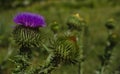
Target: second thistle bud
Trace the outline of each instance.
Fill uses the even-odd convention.
[[[105,25],[107,29],[111,30],[115,28],[114,21],[114,19],[109,19],[106,23]]]
[[[77,31],[81,30],[81,26],[83,26],[85,21],[84,21],[83,17],[82,19],[78,13],[77,14],[70,16],[67,21],[68,28],[72,30],[79,30]]]

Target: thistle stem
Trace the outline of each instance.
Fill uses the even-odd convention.
[[[109,65],[109,62],[112,55],[112,52],[114,48],[117,43],[118,42],[114,39],[117,39],[113,36],[114,34],[114,30],[113,32],[114,28],[113,30],[108,29],[108,33],[107,44],[104,50],[104,55],[99,57],[102,57],[100,59],[101,63],[101,67],[99,71],[100,74],[104,74],[104,71],[107,65]]]
[[[101,69],[100,74],[104,74],[104,67],[105,69],[104,65]]]
[[[82,70],[83,62],[79,62],[78,69],[78,74],[83,74],[83,68]]]
[[[83,59],[84,61],[83,55],[84,57],[83,52],[83,47],[84,43],[83,45],[84,35],[84,24],[81,29],[81,31],[78,37],[80,41],[79,40],[80,49],[79,47],[80,56],[80,60],[78,68],[79,70],[78,69],[78,74],[83,74],[83,67],[82,69],[83,65]]]
[[[12,74],[24,74],[26,70],[30,64],[28,61],[30,61],[31,57],[31,51],[28,47],[24,47],[22,46],[19,51],[19,53],[15,58],[14,63],[16,64],[16,68],[14,69]]]

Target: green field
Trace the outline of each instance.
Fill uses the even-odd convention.
[[[11,70],[13,69],[13,63],[8,59],[10,59],[17,54],[16,53],[18,50],[17,46],[14,42],[12,38],[12,31],[14,27],[15,23],[13,22],[13,18],[17,13],[22,12],[30,12],[39,14],[44,16],[47,24],[47,27],[42,29],[48,33],[51,32],[50,27],[52,23],[57,22],[62,28],[62,30],[66,30],[67,27],[66,22],[67,18],[71,15],[74,14],[79,13],[81,17],[83,17],[87,23],[89,30],[89,35],[90,36],[86,37],[87,41],[87,45],[84,50],[85,54],[87,56],[84,62],[83,67],[83,74],[96,74],[95,72],[100,66],[100,60],[98,59],[98,55],[102,55],[106,46],[106,42],[108,34],[107,35],[107,30],[105,26],[106,22],[111,18],[115,20],[114,23],[116,28],[115,31],[118,35],[120,37],[120,9],[119,0],[115,0],[117,1],[115,3],[114,0],[107,1],[109,0],[101,0],[101,2],[98,1],[100,0],[84,0],[86,1],[80,0],[81,1],[77,0],[50,0],[46,1],[35,2],[27,6],[23,7],[10,8],[6,9],[2,8],[0,11],[0,65],[2,69],[0,70],[0,74],[11,74]],[[120,49],[120,38],[119,38],[117,44],[112,52],[112,56],[110,62],[110,63],[106,69],[104,74],[120,74],[118,73],[112,73],[117,70],[120,65],[120,55],[119,57]],[[65,65],[59,67],[51,73],[54,74],[78,74],[78,66],[76,65]],[[44,61],[46,58],[48,54],[45,50],[44,50],[36,49],[38,50],[33,51],[34,58],[33,65],[39,64],[41,65],[46,61]],[[2,62],[5,61],[5,64]],[[48,37],[49,35],[45,36]],[[120,71],[120,69],[119,67],[119,71]]]

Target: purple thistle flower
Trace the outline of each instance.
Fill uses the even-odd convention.
[[[43,16],[40,15],[27,12],[23,12],[18,14],[14,17],[14,22],[19,25],[22,25],[26,27],[32,27],[33,28],[42,27],[46,26],[46,24]]]

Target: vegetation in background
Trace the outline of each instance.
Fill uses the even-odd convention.
[[[42,31],[46,33],[44,37],[45,39],[46,37],[51,38],[52,36],[56,37],[57,35],[62,33],[68,30],[70,27],[67,22],[66,22],[70,15],[77,13],[80,13],[81,17],[83,17],[87,26],[87,32],[85,32],[85,36],[83,40],[85,47],[83,45],[83,52],[85,60],[81,60],[84,62],[82,66],[82,68],[83,74],[99,74],[99,71],[101,71],[101,61],[103,62],[104,57],[102,56],[108,55],[104,53],[107,48],[106,40],[107,41],[110,39],[111,42],[111,38],[109,38],[108,30],[107,30],[105,25],[107,21],[109,18],[113,18],[115,20],[113,24],[115,24],[114,34],[119,37],[114,41],[117,41],[117,43],[114,47],[111,52],[112,52],[110,57],[109,64],[104,71],[104,74],[119,74],[120,61],[119,52],[120,45],[119,40],[120,40],[119,35],[120,28],[119,24],[120,24],[119,20],[120,20],[119,0],[113,1],[115,0],[73,0],[69,1],[65,0],[53,0],[55,1],[49,0],[44,1],[42,0],[38,1],[30,0],[30,4],[24,6],[24,2],[25,0],[22,3],[22,0],[19,2],[18,0],[10,1],[10,2],[6,0],[1,0],[0,5],[0,31],[0,70],[1,74],[7,74],[11,73],[13,66],[13,64],[10,59],[14,59],[12,58],[17,54],[18,48],[15,43],[13,39],[10,37],[12,37],[11,33],[14,28],[13,17],[16,13],[23,12],[31,12],[41,14],[45,17],[47,25],[47,27],[42,29]],[[44,50],[47,48],[42,46],[39,48],[35,48],[32,52],[34,57],[32,63],[33,68],[37,66],[37,64],[43,65],[49,53],[48,50]],[[58,68],[51,73],[55,74],[78,74],[78,65],[70,65],[64,64],[64,66],[56,67]],[[46,46],[50,46],[49,39],[44,41]],[[77,33],[73,30],[72,30],[73,35]],[[5,56],[9,53],[8,57]],[[79,29],[79,26],[75,27]],[[67,33],[72,31],[69,30]],[[11,4],[6,4],[9,3]]]

